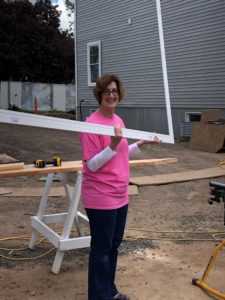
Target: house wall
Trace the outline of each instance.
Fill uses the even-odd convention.
[[[114,73],[119,75],[124,82],[127,89],[127,95],[117,112],[123,117],[129,128],[161,132],[167,132],[167,126],[165,110],[165,100],[162,71],[155,0],[132,1],[128,0],[94,0],[90,1],[76,0],[76,16],[77,20],[76,27],[77,34],[76,38],[77,56],[77,106],[83,98],[89,101],[82,103],[83,115],[88,115],[91,107],[97,106],[90,88],[87,83],[87,43],[101,40],[102,64],[102,73]],[[223,117],[225,113],[225,15],[225,1],[217,0],[162,0],[161,4],[169,87],[175,136],[179,136],[179,124],[185,120],[185,111],[200,111],[206,108],[220,108]],[[128,19],[131,19],[131,24],[128,24]]]

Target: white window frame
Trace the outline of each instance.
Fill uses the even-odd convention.
[[[94,41],[96,42],[91,42],[87,43],[87,66],[88,82],[88,86],[95,86],[96,84],[96,82],[92,82],[91,80],[91,76],[90,59],[90,48],[94,46],[98,46],[99,56],[99,78],[101,75],[101,41]]]
[[[201,117],[201,112],[193,111],[195,112],[185,112],[185,122],[190,122],[190,116],[193,115],[200,115]]]

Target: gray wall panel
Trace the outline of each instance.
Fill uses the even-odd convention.
[[[127,96],[121,104],[121,112],[128,120],[130,128],[147,128],[147,123],[157,115],[157,119],[164,120],[165,110],[165,103],[157,20],[155,0],[93,0],[89,1],[77,0],[77,31],[78,105],[81,98],[90,100],[84,105],[96,105],[92,92],[92,88],[87,86],[87,43],[100,40],[102,48],[102,73],[116,73],[122,78],[127,89]],[[170,96],[173,113],[173,120],[175,132],[179,133],[179,123],[183,121],[185,111],[198,110],[205,108],[225,108],[225,1],[221,0],[161,0],[162,15],[167,63]],[[128,18],[132,18],[132,24],[128,26]],[[166,130],[163,124],[161,130]],[[151,121],[153,128],[155,122]]]

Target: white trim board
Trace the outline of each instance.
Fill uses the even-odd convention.
[[[113,136],[115,135],[114,131],[114,127],[110,126],[96,124],[78,121],[70,120],[59,118],[54,117],[42,116],[34,114],[18,112],[0,109],[0,123],[5,123],[30,126],[61,130],[79,132],[84,132],[89,133],[106,135]],[[123,137],[132,139],[136,139],[153,140],[154,136],[156,136],[164,142],[173,144],[174,140],[172,136],[152,132],[148,132],[124,128],[123,127],[122,132]]]
[[[160,42],[161,59],[163,75],[164,88],[165,96],[166,108],[168,124],[168,129],[170,138],[174,140],[173,126],[172,121],[172,117],[170,101],[169,88],[167,72],[166,56],[165,51],[164,39],[163,28],[162,20],[161,7],[160,0],[156,0],[157,19],[158,21],[159,38]]]

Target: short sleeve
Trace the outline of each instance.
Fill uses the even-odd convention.
[[[103,146],[102,148],[101,138],[100,136],[96,134],[80,133],[80,136],[79,136],[82,147],[82,156],[84,161],[91,159],[94,156],[100,152],[105,148]]]

